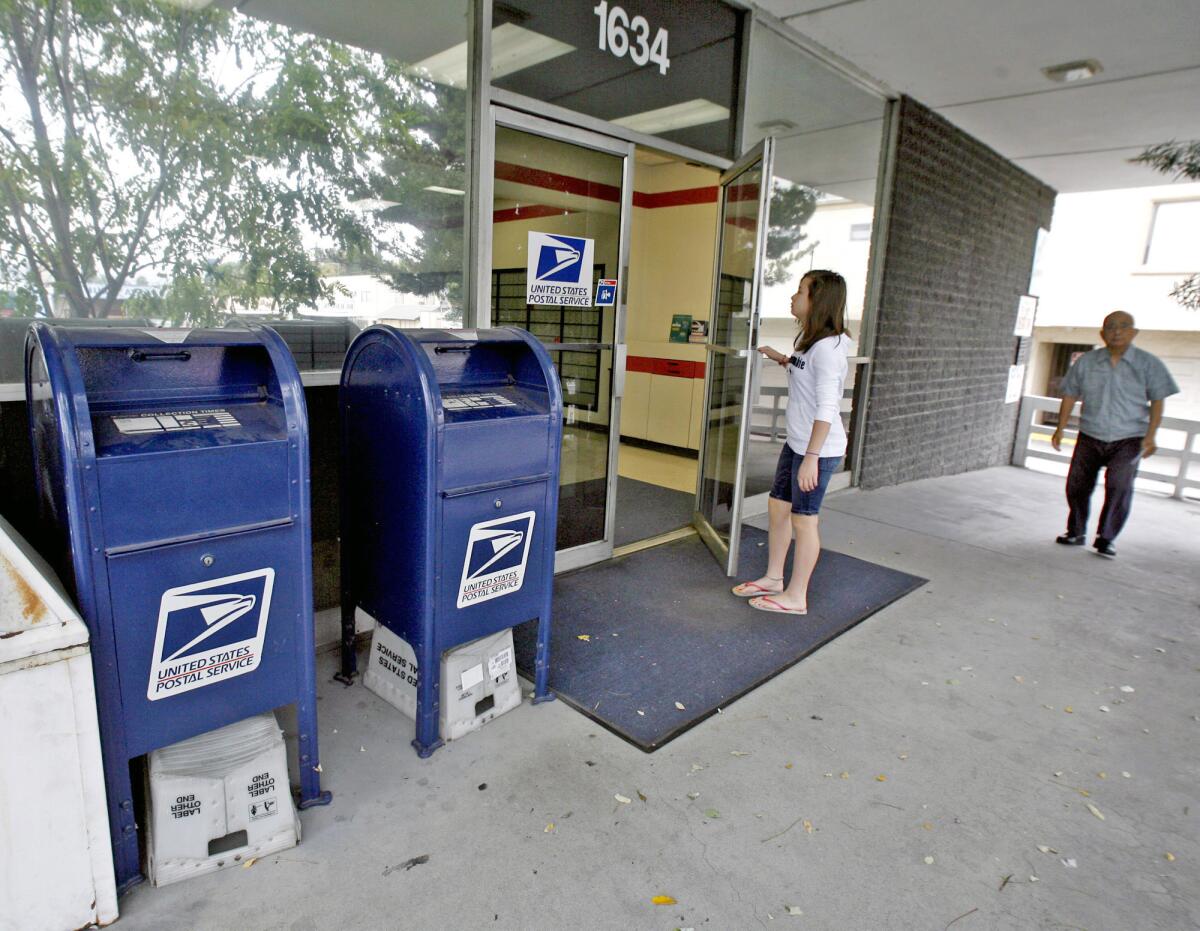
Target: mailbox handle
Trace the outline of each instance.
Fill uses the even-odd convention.
[[[435,353],[458,352],[470,352],[474,347],[475,343],[458,343],[460,344],[441,345],[435,346]]]
[[[186,361],[190,360],[191,356],[190,352],[184,350],[164,352],[146,352],[142,350],[131,350],[130,357],[133,361],[138,362],[171,361]]]

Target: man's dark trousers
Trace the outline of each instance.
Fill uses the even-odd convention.
[[[1103,442],[1080,432],[1077,439],[1066,484],[1066,494],[1069,507],[1068,534],[1081,537],[1086,535],[1091,496],[1094,490],[1100,468],[1106,467],[1105,498],[1097,533],[1098,537],[1111,541],[1117,537],[1127,520],[1132,504],[1134,480],[1140,459],[1143,437],[1133,437],[1110,442]]]

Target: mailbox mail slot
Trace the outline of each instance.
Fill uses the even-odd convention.
[[[354,613],[358,606],[412,646],[419,662],[415,748],[426,757],[439,746],[439,679],[442,652],[537,617],[538,621],[535,701],[548,699],[550,618],[562,422],[561,389],[549,355],[535,338],[516,328],[470,331],[404,330],[375,325],[359,335],[347,354],[341,377],[343,437],[342,675],[349,680],[356,672]]]
[[[34,323],[26,341],[26,388],[42,518],[53,535],[53,558],[71,587],[91,634],[117,887],[126,888],[141,879],[128,761],[144,753],[286,704],[296,703],[299,727],[301,808],[330,800],[320,789],[315,702],[307,424],[299,372],[281,340],[272,330],[70,330]]]

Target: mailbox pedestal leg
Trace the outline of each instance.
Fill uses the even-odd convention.
[[[333,677],[347,686],[352,685],[357,674],[356,639],[356,623],[354,599],[343,593],[341,604],[341,636],[340,671]]]
[[[412,743],[421,758],[428,758],[437,749],[443,745],[443,741],[440,737],[440,656],[430,643],[420,644],[418,661],[419,667],[417,690],[416,735]]]
[[[298,743],[298,755],[300,771],[300,794],[299,809],[330,804],[332,797],[332,791],[322,791],[320,784],[321,775],[315,702],[307,697],[310,693],[302,689],[302,697],[297,703]],[[310,650],[305,665],[310,682],[315,680],[315,661]]]
[[[543,611],[538,624],[537,645],[535,659],[535,689],[532,703],[537,704],[554,700],[556,696],[548,689],[549,661],[549,649],[551,633],[550,614],[548,607]]]
[[[108,809],[116,886],[119,895],[142,881],[138,839],[132,800],[132,789],[129,770],[129,761],[122,752],[115,751],[105,756],[106,781],[108,796]]]

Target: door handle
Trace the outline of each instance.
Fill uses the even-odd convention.
[[[624,392],[627,357],[627,345],[622,343],[615,346],[613,361],[613,396],[618,399],[623,397]]]

